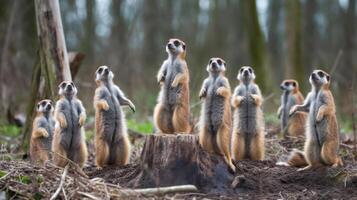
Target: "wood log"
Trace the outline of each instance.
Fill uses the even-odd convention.
[[[137,178],[134,179],[135,183],[133,183],[133,187],[161,187],[166,186],[191,184],[196,186],[201,191],[212,192],[212,190],[217,190],[217,192],[228,190],[234,177],[229,171],[227,166],[222,156],[210,154],[204,151],[199,145],[198,140],[198,136],[189,134],[167,135],[159,134],[161,135],[154,135],[146,136],[144,145],[141,156],[141,171]]]
[[[78,72],[82,62],[86,55],[80,52],[69,52],[68,55],[69,62],[71,74],[73,80],[74,80]]]

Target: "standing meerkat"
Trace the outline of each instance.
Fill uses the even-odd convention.
[[[287,165],[301,167],[306,166],[299,170],[304,170],[312,168],[317,168],[323,166],[334,166],[332,167],[342,166],[342,159],[338,156],[339,144],[339,131],[335,113],[335,105],[333,96],[329,88],[330,82],[330,75],[321,70],[314,70],[310,76],[309,81],[312,88],[303,105],[296,105],[290,110],[290,115],[294,115],[297,111],[308,112],[308,114],[306,137],[304,152],[298,151],[297,150],[293,151],[288,160]]]
[[[254,81],[256,76],[252,68],[248,66],[242,66],[240,69],[237,77],[240,83],[235,89],[232,98],[231,103],[234,108],[233,118],[232,151],[234,160],[248,159],[257,160],[263,160],[265,151],[264,124],[263,113],[261,107],[263,99],[259,87]]]
[[[183,132],[187,133],[191,131],[191,127],[189,121],[190,108],[189,105],[189,71],[185,60],[186,52],[186,46],[184,42],[178,39],[170,39],[166,46],[166,51],[168,54],[168,58],[163,63],[158,73],[157,78],[158,83],[161,85],[161,90],[158,97],[158,102],[154,110],[154,120],[156,128],[162,133],[173,134]]]
[[[125,96],[118,86],[113,83],[114,73],[106,66],[100,66],[96,72],[96,79],[97,87],[94,98],[95,118],[95,129],[96,133],[95,138],[96,164],[99,169],[103,168],[106,165],[116,165],[121,166],[127,164],[129,160],[131,147],[127,132],[124,113],[120,106],[128,105],[135,113],[135,105],[128,99]]]
[[[207,66],[207,70],[209,73],[209,77],[205,79],[199,94],[199,97],[204,99],[201,111],[199,138],[199,142],[203,149],[211,153],[216,153],[224,156],[226,162],[232,171],[235,172],[235,167],[232,162],[230,148],[230,142],[232,125],[230,101],[231,91],[228,79],[224,75],[226,64],[224,60],[220,58],[211,58]]]
[[[83,126],[85,122],[86,117],[86,113],[81,101],[76,97],[77,93],[77,89],[72,81],[63,81],[59,86],[59,91],[60,99],[57,101],[55,111],[55,117],[57,121],[52,145],[54,162],[57,166],[63,167],[67,165],[68,159],[76,163],[82,168],[87,159],[87,147],[85,141],[84,128]]]
[[[299,89],[299,83],[295,80],[285,80],[281,83],[280,87],[283,91],[281,98],[281,105],[278,110],[277,114],[281,121],[281,129],[285,137],[288,136],[304,136],[305,132],[305,125],[307,114],[303,112],[298,112],[293,116],[289,118],[289,112],[291,108],[295,105],[299,105],[303,103],[304,98]]]
[[[31,161],[35,163],[44,164],[50,157],[49,152],[50,154],[54,129],[55,127],[55,121],[53,117],[53,108],[52,101],[48,99],[38,101],[37,108],[37,113],[33,123],[30,146],[30,153]]]

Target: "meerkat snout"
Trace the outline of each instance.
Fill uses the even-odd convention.
[[[226,66],[225,61],[224,61],[220,58],[211,58],[208,64],[207,69],[208,72],[224,72],[226,70],[225,66],[225,64]]]
[[[184,42],[178,39],[170,39],[167,44],[166,49],[166,51],[170,54],[179,54],[185,52],[186,48],[186,46]]]

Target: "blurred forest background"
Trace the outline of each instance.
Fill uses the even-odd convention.
[[[190,71],[191,101],[192,108],[196,118],[200,109],[198,91],[207,74],[205,69],[210,57],[222,57],[227,63],[227,73],[232,89],[238,84],[236,78],[239,67],[250,64],[255,69],[258,82],[266,99],[264,106],[267,121],[277,122],[276,111],[280,102],[279,84],[283,79],[292,78],[299,80],[304,96],[309,91],[308,76],[313,69],[321,68],[332,74],[332,90],[335,97],[340,123],[345,132],[351,132],[353,111],[356,107],[356,86],[354,86],[357,68],[357,9],[356,0],[183,0],[176,1],[171,0],[68,0],[60,2],[62,21],[68,51],[84,52],[85,56],[75,81],[79,89],[79,97],[84,103],[88,113],[93,118],[94,111],[92,103],[95,88],[94,73],[99,65],[109,65],[115,73],[115,81],[137,107],[137,113],[128,115],[129,127],[137,126],[137,123],[150,124],[153,109],[159,89],[155,76],[162,62],[166,58],[165,45],[169,38],[178,37],[187,43],[187,60]],[[24,113],[29,97],[31,76],[39,44],[37,39],[34,2],[26,0],[0,0],[0,102],[0,124],[7,124],[6,115],[9,109],[15,113]],[[1,128],[2,132],[9,132],[8,128]]]

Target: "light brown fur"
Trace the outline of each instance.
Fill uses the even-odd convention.
[[[36,118],[43,115],[40,113],[38,113],[34,121],[32,130],[32,134],[30,144],[31,148],[30,149],[30,153],[32,161],[36,162],[34,163],[43,164],[48,160],[49,160],[49,151],[44,148],[42,142],[38,139],[42,137],[48,138],[49,134],[44,128],[38,127],[38,123],[35,121],[37,120]]]
[[[182,68],[182,72],[176,74],[171,84],[171,87],[178,87],[180,84],[181,90],[180,94],[177,97],[176,103],[173,107],[173,111],[172,115],[167,109],[167,105],[162,102],[161,96],[162,90],[159,96],[157,105],[155,107],[153,116],[155,125],[159,132],[164,133],[170,134],[181,133],[191,133],[191,126],[189,120],[190,113],[189,100],[189,73],[187,65],[185,60],[186,52],[185,50],[180,52],[175,59],[175,62],[179,64]],[[158,73],[157,78],[158,83],[161,85],[161,90],[165,89],[163,88],[165,83],[163,79],[165,75],[164,75],[162,67]],[[180,41],[181,45],[185,43],[177,39],[170,39],[170,41],[176,40]],[[165,60],[164,64],[169,65]]]
[[[324,102],[318,109],[316,117],[316,123],[319,123],[323,120],[327,120],[327,125],[326,130],[318,130],[318,134],[321,135],[320,137],[324,138],[321,144],[321,148],[316,140],[312,129],[311,131],[311,124],[310,123],[314,123],[313,119],[308,119],[308,124],[306,132],[306,140],[305,142],[304,153],[296,151],[292,153],[288,161],[288,165],[293,166],[299,167],[306,166],[300,170],[312,169],[317,168],[323,166],[330,166],[335,167],[344,165],[343,164],[341,159],[338,155],[339,141],[339,134],[335,112],[335,108],[334,99],[330,90],[329,91],[330,77],[326,72],[324,72],[321,70],[316,70],[312,73],[323,72],[325,77],[325,81],[320,88],[317,89],[318,94],[324,97]],[[290,113],[293,114],[297,111],[309,111],[305,109],[312,103],[316,103],[314,97],[315,96],[314,89],[317,86],[313,86],[313,89],[311,93],[307,98],[308,101],[303,104],[305,105],[296,105],[291,109]],[[310,83],[312,83],[311,78],[310,79]],[[309,116],[311,118],[311,112]]]
[[[284,136],[289,136],[298,137],[305,136],[306,121],[307,117],[307,113],[301,112],[297,112],[297,113],[290,117],[289,118],[286,130],[282,130],[284,134]],[[293,96],[288,98],[293,98],[296,100],[296,104],[299,105],[303,103],[304,102],[304,98],[301,92],[300,93],[299,85],[297,81],[292,79],[286,79],[288,80],[284,80],[282,84],[286,82],[290,83],[294,82],[296,85],[289,95],[289,96]],[[281,114],[283,105],[281,105],[278,110],[278,115],[280,118]]]

